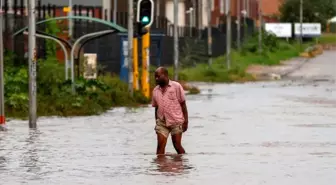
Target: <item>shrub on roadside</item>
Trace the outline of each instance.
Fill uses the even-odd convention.
[[[258,64],[256,65],[276,65],[280,64],[280,62],[294,57],[299,56],[301,49],[298,44],[289,42],[279,39],[275,35],[267,33],[263,29],[263,34],[262,53],[259,53],[258,33],[256,33],[250,37],[243,45],[241,51],[234,50],[231,52],[230,63],[231,68],[228,70],[226,66],[226,56],[221,56],[213,60],[213,63],[211,67],[205,64],[199,64],[192,68],[185,68],[180,72],[185,75],[189,81],[219,82],[240,82],[253,81],[257,80],[251,75],[246,73],[247,66]]]
[[[76,94],[72,94],[71,85],[71,80],[65,80],[65,73],[64,66],[55,59],[49,58],[50,59],[38,61],[37,72],[37,110],[39,116],[75,116],[99,114],[113,107],[120,106],[134,106],[140,104],[144,104],[149,102],[148,98],[143,97],[141,93],[136,92],[132,98],[128,92],[127,84],[121,82],[118,78],[110,76],[100,76],[94,80],[87,80],[83,78],[76,79],[75,86]],[[28,70],[26,66],[18,66],[18,67],[7,65],[5,73],[5,86],[6,112],[9,117],[22,118],[26,118],[28,114]]]

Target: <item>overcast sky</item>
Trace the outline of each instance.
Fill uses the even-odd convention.
[[[75,5],[75,4],[79,5],[82,4],[80,5],[95,6],[101,6],[102,4],[102,0],[72,0],[73,4]],[[68,5],[69,1],[70,0],[41,0],[42,2],[42,4],[49,4],[47,3],[63,6]]]

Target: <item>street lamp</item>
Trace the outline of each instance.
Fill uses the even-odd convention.
[[[247,16],[247,11],[245,10],[247,9],[243,9],[241,12],[242,15],[244,20],[243,24],[245,25],[243,26],[244,30],[243,41],[244,43],[246,38],[244,37],[247,37],[247,24],[246,20]],[[243,5],[244,7],[245,8],[245,4]]]
[[[192,14],[194,10],[193,7],[190,7],[186,12],[186,14],[189,14],[189,20],[190,34],[190,38],[192,35],[193,21],[193,14]]]

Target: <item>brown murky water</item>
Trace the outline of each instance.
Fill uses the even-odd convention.
[[[153,112],[153,108],[129,109],[114,109],[101,116],[66,119],[62,118],[40,118],[37,131],[29,131],[27,121],[10,121],[8,133],[0,133],[0,182],[5,185],[27,184],[31,185],[48,184],[76,185],[83,184],[105,185],[113,184],[136,185],[163,184],[199,185],[210,184],[241,184],[258,185],[262,184],[287,185],[330,185],[336,183],[336,86],[334,81],[307,81],[289,82],[284,81],[268,83],[219,85],[203,85],[204,90],[201,95],[188,96],[188,103],[190,118],[190,130],[184,135],[184,145],[188,155],[176,156],[170,141],[167,147],[168,156],[159,159],[154,155],[156,144],[155,138]]]

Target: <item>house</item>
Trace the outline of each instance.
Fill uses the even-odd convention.
[[[249,18],[256,21],[257,22],[258,18],[259,2],[261,2],[261,12],[263,17],[263,21],[266,22],[276,22],[278,21],[277,17],[280,14],[279,9],[281,6],[284,0],[231,0],[231,16],[237,17],[238,8],[241,11],[246,10],[247,16]],[[213,3],[212,10],[212,18],[211,22],[214,26],[220,23],[219,18],[225,14],[225,1],[227,0],[212,0],[214,4]],[[238,1],[240,1],[240,8],[236,5],[238,5]]]

